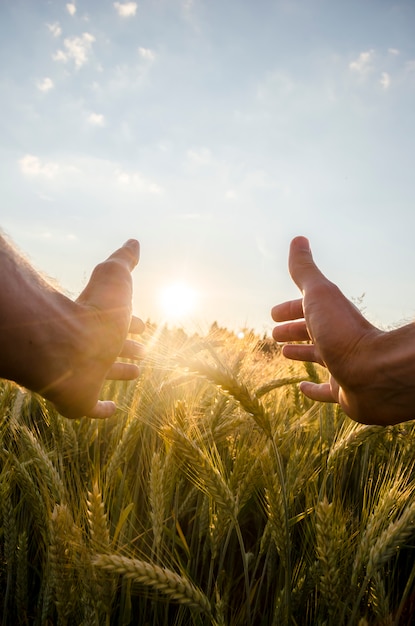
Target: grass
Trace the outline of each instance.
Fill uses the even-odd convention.
[[[248,332],[244,340],[216,327],[205,337],[187,337],[182,330],[148,330],[148,352],[138,382],[108,384],[105,394],[119,402],[119,412],[107,421],[82,420],[70,421],[61,417],[42,399],[4,381],[0,387],[0,589],[0,624],[90,625],[301,626],[409,625],[415,620],[415,471],[415,423],[385,428],[354,424],[334,406],[310,402],[298,392],[297,382],[306,377],[317,381],[322,373],[311,364],[288,364],[275,345]]]

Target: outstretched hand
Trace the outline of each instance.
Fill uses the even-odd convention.
[[[98,401],[98,394],[105,379],[122,380],[132,380],[138,376],[139,370],[136,364],[117,361],[118,357],[134,360],[142,357],[143,349],[140,343],[127,338],[128,333],[139,334],[143,332],[145,325],[139,318],[132,316],[132,284],[131,273],[139,261],[139,243],[135,240],[129,240],[106,260],[95,268],[88,284],[76,301],[78,306],[77,317],[86,332],[85,359],[90,359],[90,370],[79,371],[85,380],[79,382],[79,389],[72,398],[62,398],[62,404],[55,398],[56,407],[65,415],[69,416],[83,412],[87,417],[105,418],[113,414],[116,408],[114,401]],[[77,378],[77,373],[75,369],[71,379]],[[73,386],[74,380],[67,380]]]
[[[302,392],[311,399],[326,402],[338,402],[349,416],[360,422],[386,424],[415,418],[414,395],[415,372],[413,364],[410,371],[402,371],[413,378],[409,382],[413,387],[402,381],[401,372],[406,355],[403,351],[409,334],[415,340],[413,326],[388,333],[382,331],[370,324],[338,288],[325,277],[314,263],[307,238],[299,237],[292,240],[289,257],[289,272],[304,297],[277,305],[272,310],[272,319],[279,324],[273,329],[273,336],[276,341],[285,343],[282,349],[284,357],[296,360],[316,362],[326,367],[330,373],[328,382],[321,384],[304,381],[300,386]],[[415,357],[415,343],[411,344],[411,355]]]
[[[129,333],[142,333],[145,323],[132,315],[132,271],[139,261],[139,243],[135,240],[130,240],[96,267],[87,286],[75,302],[65,296],[50,285],[0,236],[0,289],[5,298],[0,302],[0,329],[2,348],[0,352],[0,376],[18,383],[50,400],[62,415],[71,418],[86,416],[96,418],[107,418],[116,411],[115,402],[98,400],[105,379],[128,380],[136,378],[139,373],[138,364],[131,362],[142,357],[143,349],[140,344],[128,337]]]

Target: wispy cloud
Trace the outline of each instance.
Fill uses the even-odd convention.
[[[76,7],[74,3],[67,3],[66,6],[66,8],[68,12],[71,16],[74,16],[76,12]]]
[[[89,124],[93,126],[98,126],[102,127],[105,126],[105,118],[103,114],[100,114],[93,112],[91,113],[90,113],[87,119]]]
[[[209,149],[205,147],[202,147],[196,150],[187,150],[187,157],[190,162],[197,165],[207,165],[211,163],[212,159],[212,155]]]
[[[62,31],[62,30],[58,22],[56,22],[51,24],[47,23],[46,25],[48,29],[55,38],[59,37],[61,35]]]
[[[394,56],[398,56],[400,53],[400,51],[398,49],[394,48],[389,48],[388,51],[388,53]]]
[[[53,178],[57,173],[59,169],[59,165],[57,163],[49,162],[42,162],[39,157],[31,154],[27,154],[19,160],[19,165],[21,171],[24,176],[33,177],[38,177]]]
[[[153,194],[159,194],[163,191],[160,186],[144,177],[140,172],[129,172],[119,169],[115,169],[115,177],[117,182],[127,188],[131,188],[139,192]]]
[[[124,3],[116,2],[115,1],[114,6],[117,12],[120,17],[130,17],[135,16],[137,9],[137,3],[135,2],[126,2]]]
[[[225,194],[225,198],[228,200],[234,200],[238,198],[238,196],[236,192],[232,189],[228,189]]]
[[[387,89],[390,87],[391,81],[390,75],[386,72],[382,72],[382,74],[379,82],[383,89]]]
[[[150,61],[154,61],[155,57],[155,53],[150,49],[149,48],[139,47],[138,50],[139,56],[144,59]]]
[[[79,68],[87,62],[91,51],[93,42],[95,41],[95,37],[89,33],[84,33],[79,37],[76,36],[64,39],[64,46],[65,50],[59,50],[52,56],[55,61],[67,62],[70,60],[74,61],[76,67]]]
[[[42,80],[37,82],[37,86],[38,90],[45,93],[49,91],[54,88],[54,84],[52,80],[48,77],[46,77]]]
[[[361,52],[356,60],[350,62],[349,67],[351,71],[357,73],[360,77],[365,77],[373,68],[372,61],[373,63],[375,53],[373,49],[367,51]]]

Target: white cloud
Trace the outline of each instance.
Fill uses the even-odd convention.
[[[401,53],[400,52],[398,49],[394,48],[389,48],[388,51],[388,53],[392,55],[397,56]]]
[[[202,147],[197,150],[188,150],[187,155],[188,159],[193,163],[197,165],[207,165],[211,163],[212,159],[212,155],[209,149],[205,147]]]
[[[390,75],[386,72],[382,72],[382,74],[379,82],[380,82],[381,85],[385,90],[389,88],[390,86],[391,80]]]
[[[149,48],[139,47],[138,50],[140,57],[149,61],[154,61],[155,57],[155,53],[150,49]]]
[[[38,177],[53,178],[57,173],[59,169],[58,164],[50,162],[42,162],[36,155],[27,154],[19,160],[19,164],[22,174],[29,177]]]
[[[225,193],[225,198],[229,200],[234,200],[238,198],[237,194],[234,190],[230,189]]]
[[[46,93],[47,92],[54,88],[54,84],[52,80],[48,77],[45,77],[42,81],[38,81],[37,86],[37,88],[41,91]]]
[[[354,61],[352,61],[349,65],[350,70],[357,73],[361,76],[365,76],[373,67],[371,64],[374,58],[374,54],[375,54],[373,49],[360,53],[359,57]]]
[[[66,62],[70,60],[74,61],[76,67],[79,68],[88,61],[88,56],[91,50],[93,42],[95,41],[95,37],[89,33],[83,33],[81,37],[72,37],[64,39],[64,44],[65,50],[58,50],[52,58],[56,61]]]
[[[66,6],[66,8],[68,12],[71,16],[75,15],[76,11],[76,7],[74,3],[67,3]]]
[[[27,154],[18,160],[19,169],[22,175],[30,179],[52,182],[61,189],[75,186],[77,189],[90,187],[105,190],[104,193],[115,193],[118,197],[121,193],[134,198],[136,194],[145,194],[157,197],[163,193],[163,188],[153,180],[137,170],[126,170],[116,162],[102,159],[78,157],[62,158],[54,162],[45,160],[33,154]],[[47,200],[54,200],[48,196]],[[46,190],[42,189],[42,194]]]
[[[114,6],[120,17],[130,17],[135,15],[137,10],[137,3],[135,2],[126,2],[124,3],[116,2],[115,1]]]
[[[105,125],[105,118],[103,114],[100,114],[92,112],[88,117],[88,121],[91,125],[96,126],[101,126],[101,127]]]
[[[141,173],[137,172],[132,172],[130,173],[119,169],[115,169],[115,175],[116,181],[120,184],[126,187],[130,187],[137,191],[145,193],[154,194],[158,194],[162,193],[162,188],[153,182],[143,177]]]
[[[58,22],[56,22],[52,24],[47,23],[46,25],[49,30],[54,37],[56,38],[60,36],[62,32],[62,30]]]

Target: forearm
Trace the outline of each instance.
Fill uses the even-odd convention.
[[[0,236],[0,295],[0,330],[2,342],[0,353],[0,377],[13,380],[33,389],[37,388],[37,373],[40,367],[44,350],[50,347],[50,342],[58,340],[59,335],[56,331],[57,326],[67,323],[62,317],[63,308],[60,301],[67,299],[47,283],[4,238]]]

